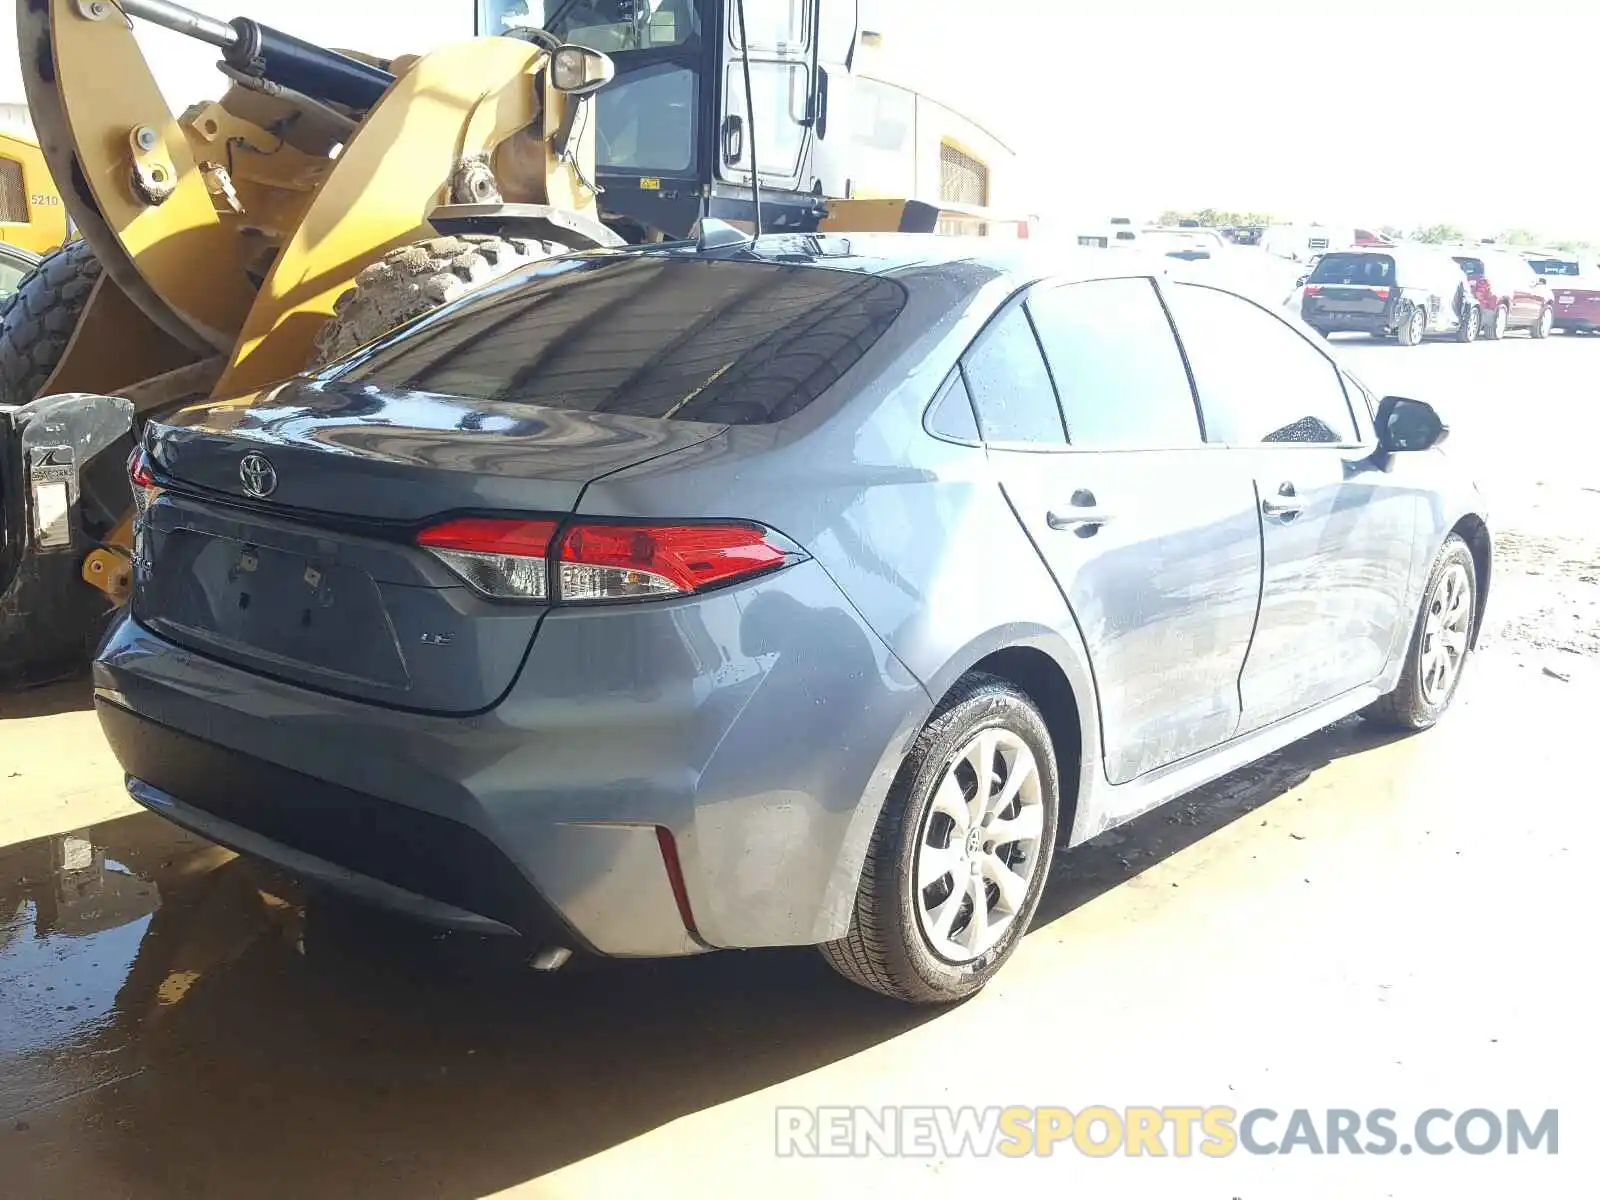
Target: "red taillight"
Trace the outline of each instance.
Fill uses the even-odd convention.
[[[155,482],[150,466],[148,457],[142,447],[136,447],[130,455],[128,462],[128,473],[130,481],[134,488],[139,489],[152,487]]]
[[[127,466],[127,471],[132,490],[136,514],[142,514],[160,493],[162,489],[156,483],[148,456],[142,447],[136,447],[130,455]]]
[[[1387,299],[1390,294],[1390,289],[1385,286],[1381,287],[1374,287],[1370,289],[1378,298]]]
[[[760,527],[742,524],[581,524],[570,527],[557,539],[558,521],[475,517],[450,520],[422,531],[416,540],[477,590],[496,599],[589,602],[687,594],[781,566],[788,556]],[[555,567],[556,589],[551,591],[551,567]]]
[[[585,601],[632,598],[693,592],[772,568],[785,562],[785,552],[770,542],[762,529],[746,525],[692,525],[588,524],[572,527],[561,539],[559,584],[561,600]]]
[[[1304,294],[1309,295],[1320,295],[1323,289],[1321,285],[1309,284],[1304,286]]]
[[[416,543],[427,549],[477,590],[496,599],[543,600],[549,597],[547,555],[558,524],[555,520],[530,520],[495,518],[457,518],[429,528],[418,535]]]

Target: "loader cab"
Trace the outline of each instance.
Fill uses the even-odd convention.
[[[630,241],[687,237],[702,215],[742,224],[752,220],[751,148],[759,171],[763,227],[770,229],[811,230],[823,216],[822,195],[844,195],[844,180],[827,180],[819,145],[826,137],[829,87],[847,77],[857,28],[857,0],[743,0],[748,40],[740,38],[736,0],[478,0],[478,33],[493,36],[527,25],[543,28],[561,39],[602,50],[615,62],[616,78],[594,97],[597,166],[603,219]],[[754,102],[754,126],[744,95],[744,60],[747,54]]]

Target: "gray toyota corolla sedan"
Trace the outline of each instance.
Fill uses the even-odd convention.
[[[1421,730],[1447,709],[1480,626],[1493,548],[1480,495],[1436,448],[1444,428],[1427,404],[1372,395],[1303,327],[1224,289],[1144,273],[1140,260],[1108,251],[1048,252],[1028,243],[886,235],[575,254],[508,276],[248,405],[198,405],[149,426],[131,469],[141,502],[134,593],[94,667],[99,714],[137,800],[183,826],[309,879],[457,928],[522,934],[549,966],[572,952],[663,957],[720,948],[814,945],[849,979],[907,1001],[951,1001],[982,987],[1014,950],[1032,918],[1054,854],[1350,713]]]

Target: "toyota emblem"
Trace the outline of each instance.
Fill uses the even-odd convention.
[[[242,458],[239,465],[239,474],[245,493],[251,497],[263,499],[271,495],[277,486],[277,475],[274,467],[266,457],[258,453],[249,453]]]

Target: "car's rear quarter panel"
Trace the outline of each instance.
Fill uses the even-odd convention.
[[[983,449],[941,441],[923,430],[924,411],[959,356],[1015,285],[998,280],[973,290],[968,278],[908,279],[911,295],[902,319],[841,383],[842,402],[820,401],[781,426],[735,428],[714,441],[592,483],[579,504],[580,514],[745,517],[769,524],[805,548],[838,586],[856,613],[925,691],[909,727],[913,736],[935,703],[974,664],[1000,648],[1030,646],[1054,660],[1074,690],[1084,721],[1083,747],[1072,747],[1063,771],[1099,772],[1093,683],[1079,636],[1059,590],[1006,501]],[[810,752],[837,758],[829,789],[807,799],[813,815],[849,813],[818,930],[842,930],[872,830],[907,745],[837,726],[815,729]],[[740,855],[740,837],[726,842],[726,854]]]

